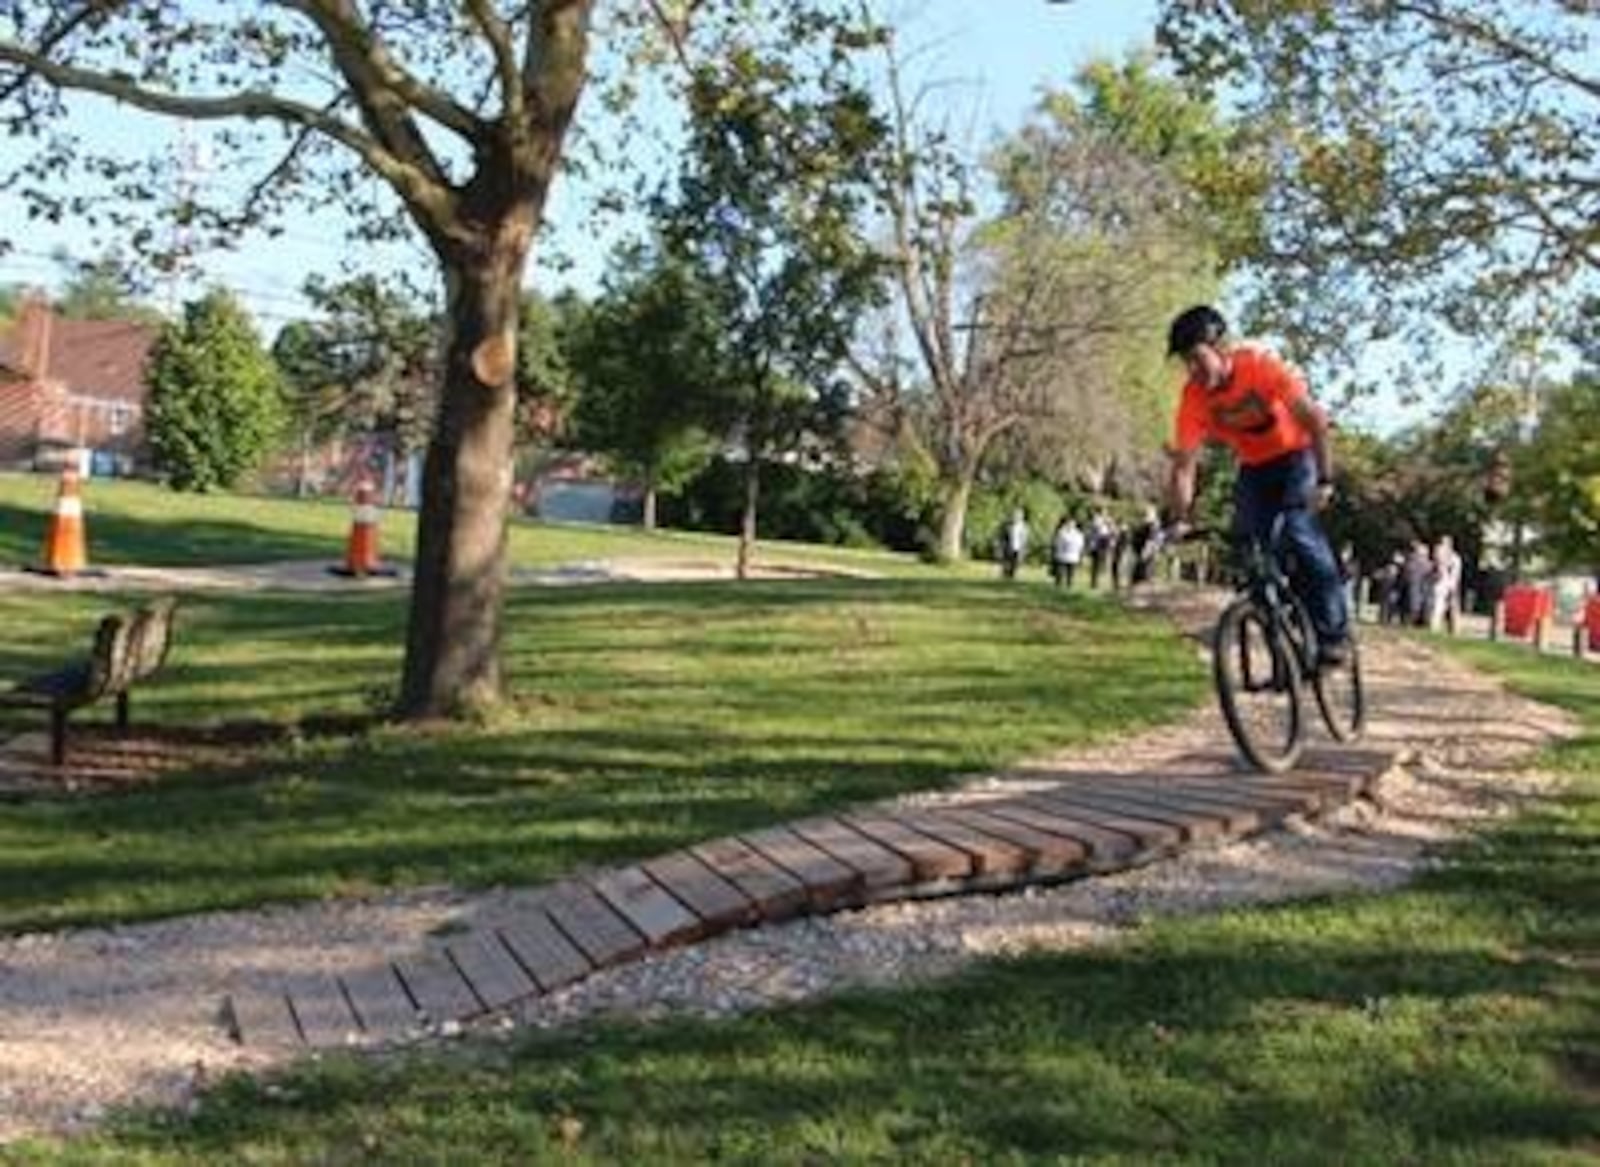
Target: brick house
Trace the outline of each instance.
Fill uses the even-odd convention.
[[[131,473],[145,462],[144,415],[147,392],[144,374],[146,359],[158,333],[154,326],[128,321],[83,321],[57,318],[43,299],[33,295],[24,302],[15,324],[0,337],[0,468],[53,468],[60,465],[69,450],[78,447],[94,451],[96,473]]]

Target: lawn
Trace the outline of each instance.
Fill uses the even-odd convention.
[[[335,1057],[267,1083],[234,1078],[210,1094],[193,1117],[137,1114],[88,1141],[13,1149],[18,1164],[392,1163],[397,1164],[1048,1164],[1545,1165],[1593,1163],[1600,1148],[1600,989],[1594,975],[1600,945],[1600,672],[1503,649],[1464,649],[1535,696],[1569,705],[1584,721],[1584,736],[1547,757],[1573,780],[1566,796],[1450,850],[1448,862],[1399,895],[1343,898],[1152,924],[1120,948],[989,962],[932,988],[859,994],[729,1021],[596,1026],[377,1062]]]
[[[150,483],[127,480],[90,480],[84,487],[91,562],[104,566],[188,567],[341,558],[351,519],[348,503],[219,493],[203,495],[174,492]],[[577,524],[546,524],[520,517],[511,523],[510,558],[515,565],[532,568],[608,558],[688,558],[732,562],[737,540],[722,535]],[[57,487],[49,476],[0,473],[0,564],[36,563]],[[877,551],[766,541],[758,542],[757,561],[773,565],[830,566],[874,574],[931,577],[939,572],[910,556]],[[409,511],[386,511],[379,531],[383,556],[404,561],[414,553],[416,517]],[[976,565],[962,565],[967,572],[983,570]]]
[[[532,882],[814,812],[939,786],[1026,756],[1174,717],[1205,694],[1204,672],[1192,648],[1157,621],[1128,615],[1106,600],[996,581],[841,581],[615,586],[518,590],[509,601],[507,662],[516,701],[492,722],[443,731],[377,727],[354,738],[310,738],[257,753],[242,769],[206,768],[120,795],[0,804],[0,932],[132,919],[444,881],[466,886]],[[208,596],[184,604],[169,670],[134,702],[139,722],[184,726],[252,718],[286,722],[326,712],[357,715],[384,706],[398,674],[405,600],[398,592],[346,596]],[[62,645],[87,644],[105,597],[0,593],[0,676],[16,676],[59,660]]]

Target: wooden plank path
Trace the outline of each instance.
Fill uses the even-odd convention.
[[[1238,772],[1218,753],[1194,754],[1140,772],[1065,773],[1028,791],[915,805],[880,805],[746,833],[542,889],[523,913],[496,928],[477,927],[340,974],[297,977],[232,993],[224,1011],[235,1039],[254,1047],[285,1051],[400,1042],[536,999],[609,966],[742,927],[895,899],[1009,889],[1121,870],[1191,847],[1219,844],[1271,828],[1293,814],[1320,814],[1364,794],[1393,763],[1392,753],[1358,748],[1310,750],[1300,770],[1280,777]]]

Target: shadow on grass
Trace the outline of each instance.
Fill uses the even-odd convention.
[[[336,562],[343,549],[337,533],[319,535],[271,528],[242,521],[229,521],[182,516],[166,519],[89,511],[86,519],[91,563],[148,567],[205,567],[327,557]],[[0,502],[0,561],[23,565],[37,562],[48,521],[49,514]]]

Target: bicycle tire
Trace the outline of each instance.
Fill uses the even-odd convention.
[[[1358,640],[1352,635],[1349,642],[1349,657],[1347,662],[1335,668],[1319,667],[1314,676],[1313,689],[1322,718],[1331,736],[1343,744],[1361,739],[1366,727],[1366,714],[1364,681],[1361,668]],[[1343,690],[1346,699],[1336,707],[1335,698]]]
[[[1213,648],[1213,677],[1222,711],[1231,734],[1247,761],[1267,773],[1282,773],[1294,767],[1303,749],[1302,687],[1299,664],[1270,617],[1250,597],[1242,597],[1225,609],[1217,624]],[[1281,741],[1261,731],[1245,704],[1245,699],[1265,693],[1271,702],[1282,703],[1285,725]],[[1253,637],[1259,637],[1258,647],[1265,647],[1271,676],[1251,677]]]

